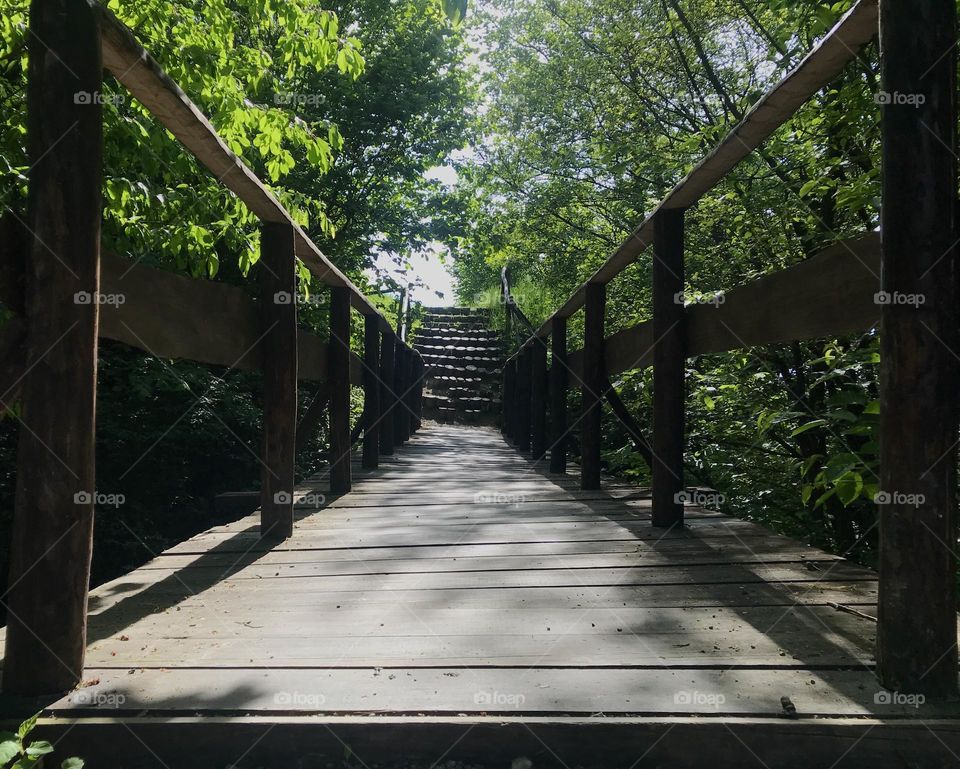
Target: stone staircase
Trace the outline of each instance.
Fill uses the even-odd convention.
[[[423,324],[414,335],[414,346],[420,353],[426,366],[426,379],[423,397],[423,417],[440,422],[495,424],[499,418],[500,404],[500,374],[503,363],[503,353],[500,333],[489,328],[490,311],[456,307],[424,308]]]

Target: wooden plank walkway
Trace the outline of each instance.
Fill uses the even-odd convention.
[[[91,593],[86,685],[50,706],[42,728],[79,755],[124,755],[122,767],[280,765],[277,757],[340,761],[347,744],[358,765],[420,755],[427,764],[451,755],[494,763],[529,754],[537,765],[679,766],[726,765],[776,765],[803,750],[807,766],[907,766],[921,744],[936,765],[957,766],[960,730],[957,709],[888,701],[873,678],[874,622],[834,608],[835,603],[875,615],[876,574],[743,521],[691,508],[685,530],[653,530],[647,492],[612,482],[601,492],[580,492],[575,477],[554,478],[516,452],[492,429],[429,425],[374,472],[358,470],[354,492],[325,500],[323,478],[302,486],[294,538],[271,550],[258,542],[256,515],[202,533]],[[797,709],[793,720],[784,712],[784,697]]]

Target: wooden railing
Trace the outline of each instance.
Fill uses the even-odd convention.
[[[941,697],[957,691],[956,540],[955,468],[958,421],[956,390],[958,384],[956,189],[955,9],[949,0],[926,0],[912,5],[887,0],[880,41],[885,54],[881,90],[890,94],[924,94],[905,106],[882,98],[884,171],[882,204],[883,248],[877,232],[838,242],[804,262],[727,291],[710,304],[685,303],[684,214],[822,88],[826,87],[878,32],[878,0],[859,0],[802,62],[764,95],[717,147],[684,178],[591,277],[523,343],[504,368],[504,433],[517,447],[539,459],[550,453],[550,470],[565,472],[568,431],[566,404],[568,383],[580,389],[580,476],[582,489],[601,488],[601,407],[612,374],[653,366],[652,524],[661,528],[683,525],[685,390],[686,358],[758,345],[869,331],[881,324],[881,488],[889,497],[925,498],[921,509],[894,501],[879,506],[881,539],[878,673],[886,687]],[[606,286],[652,245],[652,319],[605,337]],[[584,349],[567,352],[567,319],[584,307]],[[546,339],[553,339],[548,392],[545,387]],[[921,305],[898,302],[896,296],[923,295]],[[549,405],[550,439],[544,440]]]
[[[7,411],[19,395],[21,420],[3,684],[6,693],[40,694],[70,689],[82,673],[95,496],[95,401],[98,336],[123,342],[162,358],[179,358],[263,373],[263,418],[261,536],[273,543],[293,535],[298,378],[323,382],[322,393],[306,415],[314,426],[325,408],[330,419],[329,475],[331,492],[338,495],[351,489],[351,437],[350,412],[351,384],[364,386],[362,466],[372,468],[419,427],[423,366],[418,354],[398,338],[389,321],[317,247],[268,188],[228,146],[195,105],[114,15],[101,6],[77,0],[34,3],[30,20],[27,143],[31,163],[27,218],[6,219],[3,228],[0,299],[21,318],[8,323],[0,336],[2,404]],[[100,250],[103,139],[101,93],[104,69],[111,74],[262,222],[257,300],[240,287],[176,275]],[[330,289],[330,341],[297,327],[296,259]],[[362,359],[350,350],[351,307],[365,317]]]

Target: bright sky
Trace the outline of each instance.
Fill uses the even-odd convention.
[[[445,245],[435,241],[429,248],[412,256],[410,260],[413,276],[419,277],[424,286],[414,286],[411,297],[416,301],[428,306],[451,305],[455,304],[454,279],[446,265],[440,261],[440,254],[445,253]],[[459,176],[452,166],[437,166],[426,171],[424,177],[430,180],[437,180],[448,186],[455,186]],[[401,284],[404,280],[403,274],[393,263],[388,255],[381,254],[376,257],[376,265],[379,270],[394,276]],[[376,273],[371,269],[366,273],[371,280],[376,280]]]

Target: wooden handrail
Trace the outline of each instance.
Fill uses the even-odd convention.
[[[350,293],[351,305],[362,314],[380,316],[382,332],[393,332],[390,323],[364,295],[317,247],[268,188],[240,158],[226,144],[202,112],[137,40],[133,32],[110,11],[98,4],[95,8],[100,17],[104,67],[174,135],[214,176],[221,183],[233,192],[262,222],[276,222],[289,224],[295,232],[295,252],[311,272],[328,286],[346,286]]]
[[[543,337],[549,336],[554,318],[570,316],[583,307],[586,285],[592,283],[607,284],[641,255],[653,241],[653,224],[655,216],[662,210],[687,208],[698,201],[754,150],[790,119],[803,104],[835,78],[849,62],[856,58],[862,48],[876,36],[878,28],[878,0],[859,0],[797,66],[769,90],[709,154],[680,182],[672,190],[592,276],[571,295],[536,331],[536,335]]]
[[[516,302],[515,298],[511,292],[508,267],[504,266],[501,270],[501,281],[500,285],[501,293],[501,301],[503,302],[508,318],[516,318],[526,329],[528,334],[531,336],[535,335],[536,330],[529,318],[525,315]],[[508,323],[508,337],[511,324]]]
[[[840,241],[801,263],[770,274],[686,308],[686,358],[756,346],[869,331],[879,321],[881,305],[875,299],[880,287],[880,239],[878,233],[869,233],[857,238]],[[652,321],[645,321],[608,336],[604,342],[605,370],[611,375],[652,366],[654,338]],[[582,349],[569,353],[568,364],[574,376],[580,376],[582,368]]]

